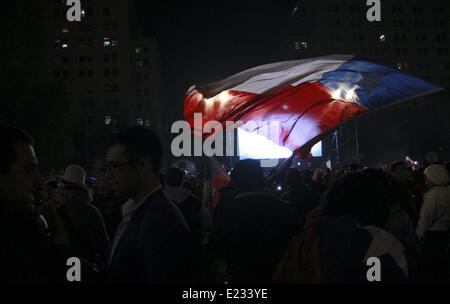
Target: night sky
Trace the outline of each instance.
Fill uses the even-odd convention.
[[[275,61],[275,51],[279,48],[288,19],[296,5],[296,1],[199,1],[187,1],[181,2],[136,0],[138,11],[138,16],[147,34],[157,38],[163,63],[163,68],[166,92],[171,92],[166,98],[168,102],[181,105],[175,108],[176,113],[171,113],[178,119],[182,117],[182,105],[185,92],[193,84],[202,84],[216,81],[251,67]]]

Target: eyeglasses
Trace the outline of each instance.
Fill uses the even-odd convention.
[[[133,163],[130,161],[126,162],[105,162],[103,167],[103,171],[106,172],[110,172],[115,170],[119,168],[127,165],[131,165]]]

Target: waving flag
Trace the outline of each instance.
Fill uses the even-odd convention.
[[[202,113],[203,124],[209,121],[218,121],[224,128],[226,121],[241,121],[245,123],[252,121],[267,123],[277,122],[276,139],[272,134],[267,138],[293,151],[297,150],[303,157],[307,156],[312,146],[323,138],[339,124],[359,114],[375,110],[417,96],[439,90],[435,85],[410,75],[396,68],[365,59],[356,58],[351,55],[334,55],[321,57],[281,62],[254,67],[217,82],[197,87],[192,86],[186,94],[184,102],[184,118],[194,128],[194,113]],[[262,125],[244,124],[241,128],[249,132],[260,132]],[[203,132],[195,129],[194,132]]]

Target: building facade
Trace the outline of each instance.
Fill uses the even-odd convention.
[[[35,74],[39,80],[61,84],[65,89],[69,115],[67,119],[69,134],[73,139],[74,160],[87,166],[92,165],[96,159],[101,158],[108,140],[112,134],[125,127],[136,125],[149,126],[161,133],[162,119],[162,88],[161,65],[157,40],[143,36],[136,15],[134,0],[81,0],[81,21],[68,21],[66,12],[70,9],[65,0],[18,1],[10,2],[14,9],[15,17],[11,17],[11,27],[18,32],[9,36],[19,41],[13,42],[22,53],[13,52],[23,61],[21,65],[26,66],[30,74]],[[36,22],[30,23],[26,16],[34,16]],[[26,48],[28,40],[34,43]]]

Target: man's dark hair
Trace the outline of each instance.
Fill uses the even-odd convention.
[[[231,174],[231,180],[230,184],[236,189],[241,192],[259,191],[264,188],[264,176],[262,168],[260,166],[260,161],[252,159],[244,159],[246,160],[241,160],[236,163]]]
[[[144,127],[137,126],[125,129],[121,131],[111,139],[109,146],[117,144],[124,145],[127,150],[126,152],[129,160],[136,160],[141,157],[148,157],[151,161],[154,173],[158,173],[161,165],[163,150],[162,142],[158,135],[153,131]]]
[[[169,168],[166,173],[166,180],[167,186],[172,187],[180,187],[182,184],[184,176],[184,171],[178,168],[174,167],[170,168]]]
[[[373,225],[381,227],[385,224],[388,218],[388,206],[389,202],[382,186],[367,174],[360,172],[353,172],[346,175],[341,179],[334,182],[326,193],[325,199],[322,205],[322,212],[324,215],[345,216],[353,216],[358,219],[360,225]]]
[[[7,124],[0,122],[0,137],[2,146],[0,150],[0,173],[4,174],[8,174],[11,170],[11,166],[16,160],[17,155],[13,148],[16,143],[23,142],[28,143],[34,146],[34,142],[31,136],[25,131]]]
[[[304,182],[303,177],[300,171],[294,168],[289,168],[286,173],[285,177],[285,181],[286,185],[292,189],[296,189],[297,188],[302,187]]]
[[[396,171],[399,167],[403,166],[407,166],[407,163],[404,161],[397,161],[393,163],[390,167],[391,172],[394,171]]]

